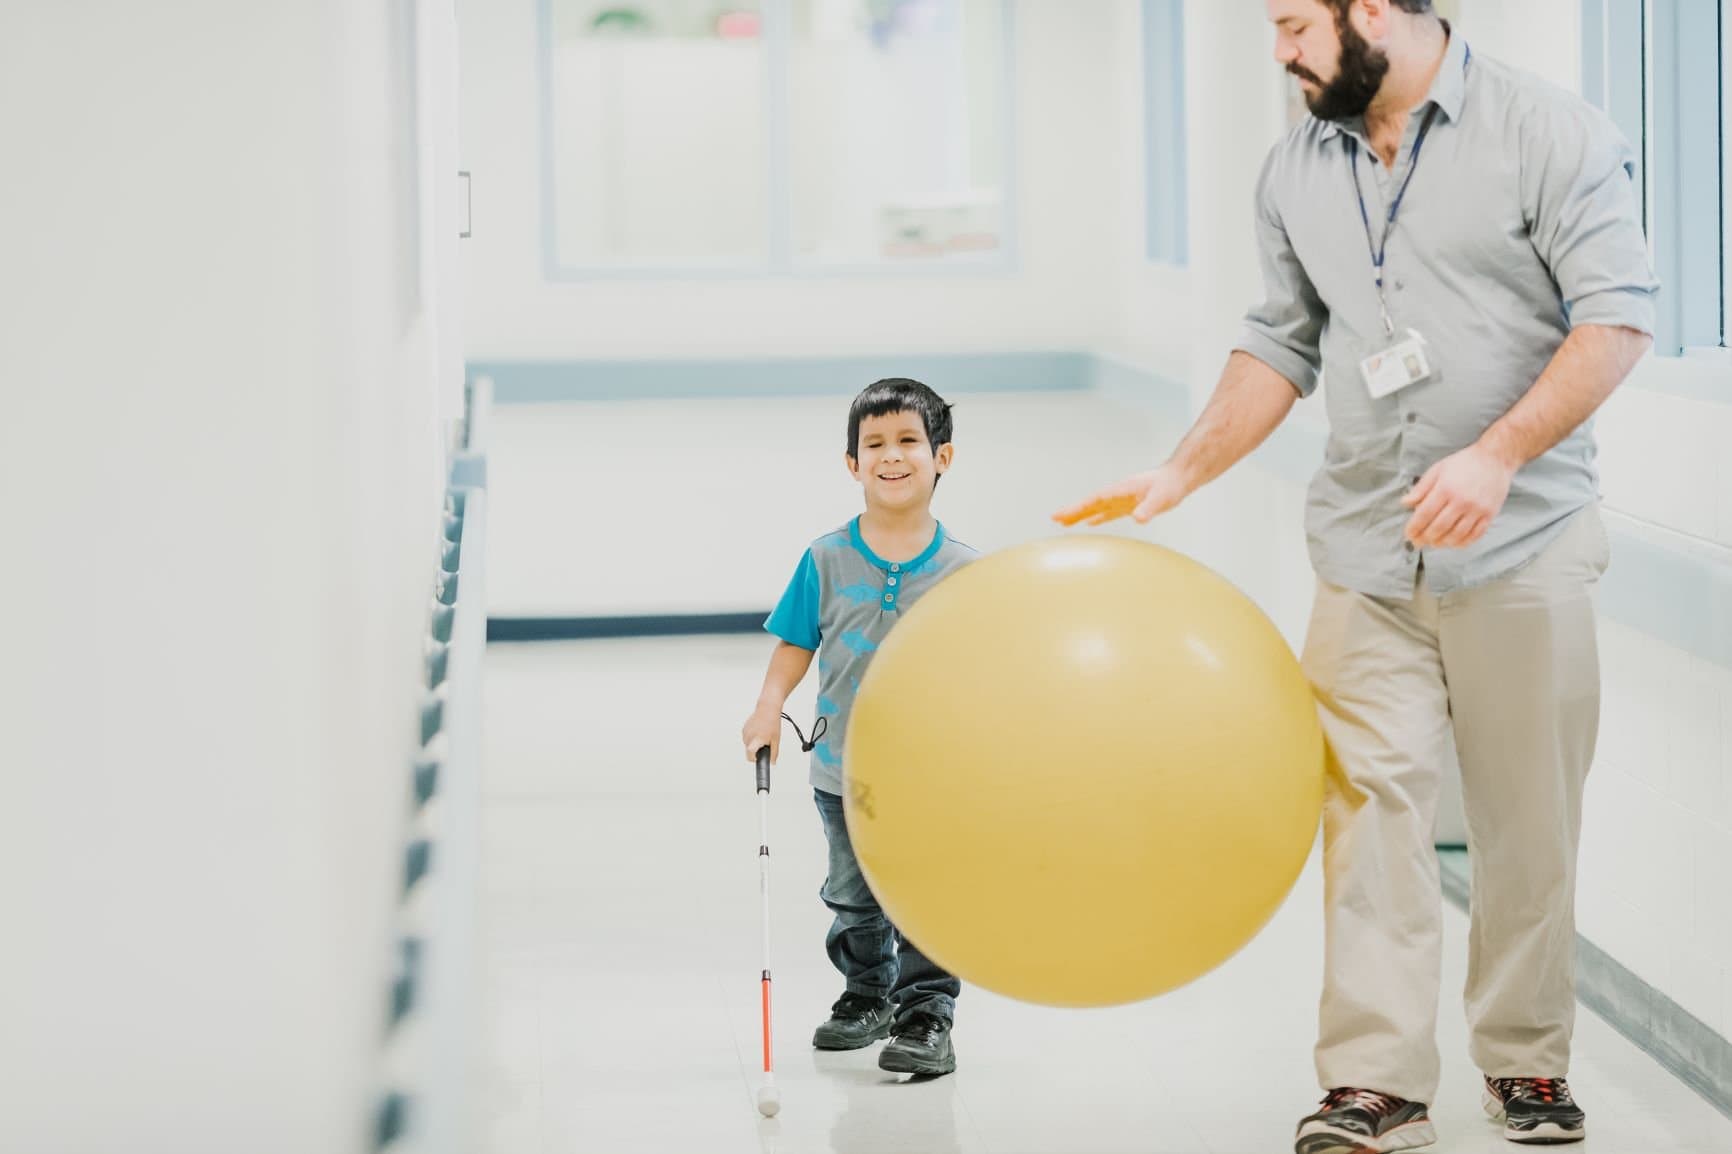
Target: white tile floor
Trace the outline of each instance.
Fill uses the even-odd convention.
[[[957,1021],[958,1075],[922,1084],[898,1084],[876,1070],[873,1054],[816,1056],[806,1043],[839,986],[822,951],[821,832],[796,758],[785,762],[774,797],[777,1036],[784,1108],[778,1120],[760,1121],[753,1106],[758,1039],[757,817],[749,767],[735,754],[737,726],[755,696],[767,647],[752,638],[493,647],[489,652],[484,876],[487,1154],[783,1151],[850,1154],[1268,1154],[1289,1149],[1292,1122],[1315,1101],[1309,1054],[1320,966],[1319,875],[1309,870],[1283,912],[1244,953],[1193,986],[1140,1006],[1100,1012],[1049,1011],[965,989]],[[1725,1154],[1732,1149],[1732,1124],[1596,1018],[1583,1012],[1573,1081],[1594,1129],[1583,1154]],[[1457,999],[1447,996],[1440,1031],[1446,1078],[1435,1110],[1443,1154],[1511,1150],[1480,1114]],[[1445,991],[1461,988],[1465,920],[1447,912]],[[793,703],[796,717],[811,712],[809,691]]]

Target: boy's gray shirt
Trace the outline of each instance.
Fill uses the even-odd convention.
[[[843,756],[849,712],[872,656],[906,610],[946,575],[979,556],[975,549],[950,537],[940,523],[929,546],[917,557],[903,564],[886,561],[874,554],[860,534],[858,517],[811,543],[780,602],[765,623],[766,630],[787,643],[818,652],[819,669],[818,715],[826,719],[826,729],[813,751],[809,778],[814,788],[838,795],[843,792]]]

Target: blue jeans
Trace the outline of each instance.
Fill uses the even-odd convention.
[[[895,1007],[895,1021],[900,1024],[919,1011],[951,1022],[961,982],[932,962],[889,922],[867,885],[856,858],[845,822],[842,797],[815,789],[816,804],[822,818],[829,848],[828,875],[819,895],[836,917],[825,941],[829,958],[844,978],[846,991],[865,996],[890,999]]]

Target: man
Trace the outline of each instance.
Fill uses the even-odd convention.
[[[1459,755],[1474,876],[1467,1011],[1489,1110],[1514,1142],[1580,1141],[1586,1124],[1566,1085],[1574,1011],[1573,908],[1582,787],[1595,747],[1600,693],[1591,589],[1609,559],[1598,507],[1591,416],[1650,346],[1655,286],[1646,253],[1628,147],[1606,118],[1580,100],[1473,52],[1422,0],[1267,0],[1280,63],[1300,79],[1312,115],[1271,150],[1255,198],[1265,291],[1203,414],[1169,460],[1058,514],[1062,522],[1098,524],[1129,512],[1141,523],[1171,508],[1257,447],[1323,375],[1330,428],[1327,456],[1310,489],[1306,526],[1319,585],[1302,661],[1315,686],[1331,755],[1325,805],[1326,967],[1316,1059],[1324,1105],[1299,1124],[1298,1154],[1418,1148],[1436,1140],[1428,1112],[1440,1075],[1435,1043],[1441,912],[1433,832],[1439,775],[1452,741]]]

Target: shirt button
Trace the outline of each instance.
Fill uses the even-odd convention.
[[[1405,421],[1410,425],[1416,423],[1418,418],[1417,413],[1413,412],[1406,413]]]
[[[892,564],[891,569],[892,572],[899,572],[901,568],[900,564]]]
[[[887,603],[894,603],[894,595],[887,593],[884,597],[884,601]]]
[[[891,586],[896,586],[898,578],[894,577],[889,577],[886,583]]]
[[[1412,555],[1415,551],[1414,543],[1408,542],[1404,544],[1404,549],[1406,553]]]

